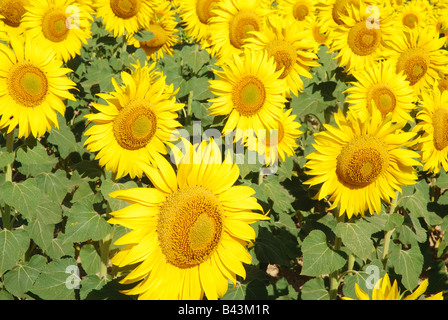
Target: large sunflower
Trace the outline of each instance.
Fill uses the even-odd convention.
[[[216,8],[211,12],[216,15],[209,19],[210,23],[210,31],[212,35],[211,40],[211,51],[212,55],[216,55],[220,64],[231,58],[233,53],[240,54],[245,40],[250,36],[249,31],[263,31],[265,27],[265,17],[269,15],[271,11],[266,0],[221,0]]]
[[[22,24],[24,29],[32,38],[36,38],[36,43],[40,46],[40,50],[53,50],[57,56],[66,62],[78,54],[79,54],[83,44],[87,44],[87,39],[91,38],[89,14],[84,10],[84,6],[77,6],[77,2],[73,0],[33,0],[29,6],[26,6],[27,11],[22,18]],[[74,5],[78,7],[77,17],[70,21],[78,24],[68,27],[69,18],[71,14],[69,7]]]
[[[96,123],[84,133],[89,136],[85,142],[87,149],[91,152],[98,152],[95,158],[99,160],[99,164],[106,167],[106,170],[114,172],[119,177],[129,174],[131,178],[142,177],[143,170],[137,163],[146,161],[155,165],[165,160],[162,155],[167,153],[166,143],[170,141],[172,135],[180,124],[177,120],[177,111],[184,106],[175,102],[172,88],[166,86],[165,77],[153,71],[154,65],[141,67],[137,65],[133,73],[122,72],[121,76],[124,84],[121,88],[114,80],[112,81],[116,91],[109,94],[98,95],[106,101],[107,105],[95,103],[92,105],[100,112],[86,115],[87,121]]]
[[[357,113],[362,121],[367,121],[370,117],[372,113],[372,108],[376,108],[382,113],[383,117],[392,112],[392,121],[400,122],[401,121],[413,121],[413,117],[409,113],[415,109],[415,104],[416,98],[412,89],[402,72],[395,74],[395,68],[390,62],[377,62],[372,69],[368,69],[358,72],[352,73],[357,80],[352,86],[344,92],[349,94],[345,102],[351,104],[350,109]]]
[[[421,110],[417,115],[418,124],[414,127],[414,131],[423,133],[418,140],[418,149],[421,150],[421,161],[423,165],[423,169],[434,173],[438,173],[442,167],[448,172],[448,91],[441,92],[438,87],[434,87],[431,93],[427,92],[423,92],[423,98],[421,101]]]
[[[72,70],[62,67],[62,61],[58,59],[49,51],[41,51],[33,40],[20,37],[15,37],[10,39],[12,49],[0,43],[0,128],[8,127],[7,131],[11,132],[15,127],[19,127],[18,137],[27,137],[31,134],[35,137],[39,137],[54,127],[58,128],[57,112],[64,115],[65,111],[64,99],[75,100],[74,96],[68,91],[76,85],[65,75]]]
[[[264,31],[262,32],[257,31],[251,32],[251,37],[245,41],[245,47],[255,50],[267,50],[268,56],[274,58],[276,65],[276,70],[283,70],[279,78],[287,80],[287,93],[291,92],[297,97],[299,92],[303,91],[304,85],[301,77],[313,78],[309,71],[313,67],[318,66],[316,51],[316,44],[312,39],[311,31],[302,28],[296,23],[289,19],[285,20],[272,16],[266,20],[268,22]]]
[[[174,15],[175,11],[171,8],[171,4],[168,2],[163,2],[153,8],[154,12],[147,21],[139,26],[139,30],[147,30],[152,32],[153,38],[148,41],[140,41],[136,40],[133,33],[129,34],[127,37],[128,44],[132,45],[138,48],[142,48],[145,52],[149,60],[155,61],[159,59],[163,58],[164,54],[172,55],[174,51],[172,47],[179,41],[176,35],[178,31],[176,28],[177,23]]]
[[[137,32],[139,29],[139,25],[144,25],[149,21],[147,21],[154,11],[152,9],[154,1],[150,0],[94,0],[93,4],[96,11],[96,16],[102,18],[102,22],[106,30],[113,33],[114,37],[122,36],[127,32],[128,34]]]
[[[237,275],[245,277],[246,273],[243,263],[251,263],[251,256],[245,248],[246,244],[255,239],[255,232],[249,224],[269,218],[252,210],[263,210],[253,196],[256,192],[248,186],[233,186],[239,175],[239,167],[235,164],[222,162],[220,150],[215,142],[187,148],[192,153],[185,153],[188,161],[181,160],[177,168],[177,175],[169,164],[157,170],[147,165],[145,171],[155,188],[138,188],[113,192],[110,196],[133,203],[125,208],[111,213],[110,223],[122,225],[132,230],[115,243],[126,246],[110,260],[119,267],[138,264],[122,281],[122,283],[134,283],[140,281],[135,287],[123,292],[130,295],[139,295],[139,299],[202,299],[204,295],[209,299],[216,299],[222,297],[228,289],[228,278],[235,284]]]
[[[384,53],[385,57],[393,62],[396,68],[397,73],[402,70],[417,96],[427,88],[432,88],[435,84],[436,80],[440,79],[440,74],[448,74],[448,51],[442,49],[445,40],[441,38],[435,28],[429,27],[418,33],[410,32],[399,32],[389,39],[388,46],[391,49]]]
[[[286,100],[284,94],[286,85],[285,80],[279,78],[283,70],[276,71],[276,66],[273,57],[268,58],[268,54],[264,51],[254,51],[246,49],[242,57],[236,54],[233,55],[233,59],[229,60],[228,64],[224,65],[222,71],[215,71],[219,80],[210,80],[210,91],[218,97],[208,100],[213,103],[209,108],[211,116],[222,115],[228,115],[227,121],[223,130],[225,135],[230,131],[236,129],[236,140],[241,139],[243,134],[248,130],[254,130],[253,133],[260,129],[271,128],[275,128]]]
[[[360,3],[359,7],[352,5],[348,6],[347,11],[347,15],[341,15],[340,18],[344,23],[335,27],[332,33],[332,41],[329,45],[330,52],[337,52],[338,66],[345,67],[345,71],[350,73],[355,70],[366,69],[370,68],[379,57],[384,47],[385,42],[396,30],[392,23],[392,13],[385,6],[380,8],[379,17],[378,22],[371,18],[371,14],[364,3]]]
[[[381,199],[390,204],[390,199],[396,197],[396,190],[401,192],[401,186],[414,184],[417,179],[413,166],[418,166],[419,162],[413,158],[420,158],[417,153],[406,148],[414,143],[412,139],[416,133],[400,131],[405,122],[396,123],[390,122],[390,116],[383,119],[380,112],[375,110],[368,122],[361,122],[355,113],[349,113],[347,119],[340,110],[335,115],[336,127],[324,125],[327,130],[316,134],[314,147],[317,150],[305,157],[310,160],[304,165],[308,169],[307,174],[315,176],[303,183],[312,186],[321,184],[320,189],[316,197],[320,200],[328,195],[331,203],[330,210],[340,206],[339,211],[340,216],[346,213],[349,218],[353,215],[363,215],[367,210],[372,214],[381,212]]]
[[[207,48],[211,45],[210,40],[210,34],[209,19],[215,15],[212,10],[216,7],[220,0],[185,0],[181,2],[181,8],[180,17],[184,26],[184,28],[188,36],[193,38],[200,44],[202,48]]]

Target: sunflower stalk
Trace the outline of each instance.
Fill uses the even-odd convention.
[[[9,229],[11,229],[12,225],[11,216],[11,209],[9,205],[5,203],[5,207],[2,211],[2,220],[4,228]],[[14,146],[14,130],[10,131],[12,132],[7,133],[6,138],[6,151],[9,153],[14,153],[13,144]],[[12,161],[12,162],[6,165],[4,170],[5,174],[5,182],[12,182],[12,169],[14,161]]]
[[[393,233],[396,229],[394,228],[388,231],[387,231],[384,237],[384,245],[383,249],[382,258],[383,267],[385,268],[386,266],[389,253],[389,249],[391,237]],[[399,191],[396,191],[396,195],[390,207],[389,211],[389,215],[393,214],[394,213],[397,206],[398,201],[398,197]]]
[[[339,270],[336,270],[329,275],[329,292],[330,300],[336,300],[337,298],[337,293],[341,278],[339,276]],[[335,236],[333,250],[337,251],[341,249],[342,245],[342,239],[339,237]],[[335,215],[337,223],[344,222],[344,216],[340,215],[338,210],[333,210],[333,214]]]

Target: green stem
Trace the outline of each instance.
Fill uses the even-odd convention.
[[[330,300],[336,300],[337,298],[337,293],[339,285],[339,281],[338,277],[339,271],[337,270],[333,272],[329,275],[330,284],[329,282],[329,292]],[[334,250],[340,250],[342,243],[342,242],[341,238],[337,237],[335,239],[334,246]]]
[[[9,205],[5,204],[5,208],[2,212],[2,218],[3,226],[7,229],[11,229],[12,225],[11,220],[11,214],[10,216],[11,209]],[[6,150],[9,154],[14,152],[13,148],[14,142],[14,130],[11,131],[11,132],[6,135]],[[13,162],[15,161],[13,161],[7,165],[6,166],[4,170],[5,174],[5,182],[12,182],[12,172]]]
[[[385,268],[386,266],[389,252],[389,248],[392,234],[395,230],[395,228],[391,229],[392,230],[387,231],[384,237],[384,244],[383,248],[382,259],[383,267]],[[389,214],[390,215],[394,213],[397,206],[398,196],[399,192],[397,190],[396,192],[396,196],[392,203],[390,207]]]
[[[355,256],[352,252],[350,255],[349,253],[348,259],[347,272],[349,272],[353,271],[355,260],[356,257]]]
[[[109,255],[110,247],[112,240],[112,233],[111,233],[101,240],[100,241],[100,256],[101,260],[100,273],[100,278],[105,279],[107,276],[107,269],[109,262]]]
[[[331,300],[336,300],[337,298],[337,294],[340,281],[339,276],[339,270],[337,270],[333,272],[329,275],[330,284],[329,282],[329,295]],[[339,237],[335,236],[333,250],[337,251],[341,249],[342,243],[342,239]],[[339,210],[334,209],[333,213],[336,219],[337,223],[343,223],[345,219],[344,215],[341,216]]]

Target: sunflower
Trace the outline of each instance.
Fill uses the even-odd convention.
[[[388,62],[377,62],[372,69],[367,69],[361,72],[354,72],[353,74],[357,81],[352,83],[354,85],[343,92],[348,94],[346,102],[351,104],[350,109],[357,113],[363,122],[368,120],[372,113],[372,108],[376,108],[382,113],[383,117],[392,112],[392,121],[398,122],[403,121],[414,121],[410,114],[415,108],[415,104],[416,98],[411,87],[401,71],[397,76],[393,65]]]
[[[304,133],[299,130],[300,125],[296,120],[295,122],[296,115],[291,114],[292,108],[282,112],[276,127],[273,129],[258,130],[257,135],[257,141],[248,139],[248,149],[250,150],[257,151],[260,155],[264,156],[264,163],[268,166],[272,164],[277,163],[279,159],[284,162],[286,158],[294,155],[294,149],[298,147],[297,140],[301,133]]]
[[[324,30],[322,26],[323,24],[322,22],[318,21],[317,16],[315,16],[310,19],[305,20],[304,29],[309,30],[310,30],[312,35],[312,39],[314,40],[316,47],[316,52],[318,52],[320,44],[321,45],[327,45],[328,41],[328,36]]]
[[[436,19],[435,15],[434,6],[430,4],[427,0],[413,0],[405,3],[401,6],[397,8],[397,12],[395,14],[395,20],[394,25],[398,26],[402,25],[419,32],[423,29],[428,25],[434,24]]]
[[[397,73],[402,71],[418,96],[422,91],[435,85],[436,80],[440,79],[440,74],[448,74],[448,51],[442,49],[445,40],[441,38],[435,28],[429,27],[418,33],[410,32],[399,32],[389,39],[388,44],[389,50],[382,53],[386,58],[394,63]]]
[[[240,54],[245,40],[250,36],[249,31],[263,31],[265,27],[265,17],[272,12],[269,8],[269,3],[265,0],[221,0],[216,8],[211,12],[216,15],[210,18],[210,31],[213,36],[211,38],[211,54],[218,57],[217,63],[221,64],[231,57],[233,53]]]
[[[30,3],[30,0],[2,0],[0,3],[0,20],[2,25],[2,29],[4,28],[6,32],[9,37],[18,35],[24,32],[23,27],[21,20],[26,11],[27,11],[25,7]]]
[[[77,24],[69,27],[67,23],[68,19],[71,14],[70,9],[71,6],[77,6],[77,3],[73,0],[36,0],[31,2],[31,5],[26,6],[27,11],[22,18],[22,24],[24,29],[32,38],[36,38],[36,43],[40,46],[41,50],[53,50],[57,56],[66,62],[78,54],[79,54],[83,44],[87,44],[87,39],[91,37],[89,15],[84,9],[83,5],[78,7],[77,17],[70,21]]]
[[[75,84],[65,75],[73,70],[62,68],[62,61],[58,59],[49,51],[39,50],[34,40],[19,36],[10,39],[12,49],[0,43],[0,128],[7,128],[8,133],[18,126],[19,128],[18,136],[27,138],[30,134],[37,138],[53,127],[58,128],[57,112],[64,116],[65,110],[64,99],[76,100],[69,90],[75,88]]]
[[[344,24],[342,17],[348,15],[348,7],[353,6],[359,8],[361,0],[319,0],[315,6],[317,11],[317,16],[318,20],[322,23],[321,27],[323,32],[331,38],[331,34],[336,27]]]
[[[385,7],[381,7],[378,21],[372,20],[370,12],[362,2],[359,7],[350,5],[347,10],[347,15],[339,17],[345,23],[335,27],[332,33],[332,41],[329,45],[330,52],[338,52],[336,57],[338,60],[339,66],[344,67],[346,72],[350,73],[355,70],[370,68],[379,57],[383,50],[385,41],[395,32],[395,27],[391,24],[392,18],[391,11]]]
[[[393,285],[391,284],[390,279],[387,272],[384,277],[379,279],[372,290],[371,297],[365,292],[361,289],[357,283],[355,285],[355,291],[356,295],[359,300],[417,300],[426,290],[428,286],[428,281],[426,278],[410,295],[404,296],[405,292],[401,293],[398,287],[397,281],[395,279]],[[425,300],[443,300],[443,292],[440,292],[432,296],[424,299]],[[356,300],[351,298],[347,297],[343,297],[344,300]]]
[[[390,198],[396,198],[396,190],[401,192],[401,186],[415,184],[417,178],[413,166],[418,166],[419,162],[412,158],[419,158],[418,153],[403,147],[408,147],[415,143],[412,139],[416,133],[399,131],[405,123],[394,123],[390,121],[391,115],[383,119],[379,111],[375,109],[368,122],[362,122],[355,113],[350,113],[346,118],[340,110],[335,115],[335,120],[338,127],[324,125],[327,130],[314,135],[316,151],[305,157],[310,160],[304,165],[308,169],[307,174],[315,176],[303,183],[312,186],[321,184],[320,189],[316,196],[320,200],[329,195],[328,201],[332,202],[330,209],[334,209],[339,205],[339,214],[343,215],[345,211],[349,218],[353,215],[364,214],[368,209],[370,214],[381,212],[381,199],[390,204]]]
[[[116,244],[127,245],[110,260],[119,267],[138,264],[121,282],[128,284],[140,281],[134,288],[123,292],[127,295],[139,295],[139,299],[202,299],[204,295],[209,299],[218,299],[224,295],[228,287],[228,278],[236,285],[236,274],[245,278],[246,274],[243,263],[251,264],[251,256],[244,247],[255,238],[255,232],[250,224],[260,220],[265,220],[270,218],[252,211],[262,209],[253,196],[256,192],[248,186],[233,186],[239,175],[238,165],[221,161],[220,147],[212,141],[193,147],[186,148],[192,153],[185,153],[177,168],[177,174],[168,163],[163,168],[155,169],[147,165],[145,171],[155,188],[138,188],[113,192],[110,196],[132,203],[128,207],[111,213],[110,223],[122,225],[133,230],[117,240]],[[202,159],[193,163],[192,159]]]
[[[215,16],[212,9],[216,8],[220,0],[186,0],[181,2],[181,10],[180,17],[185,30],[188,36],[194,39],[200,44],[202,49],[207,48],[211,45],[210,38],[210,27],[208,22],[211,17]]]
[[[152,7],[154,1],[150,0],[94,0],[93,4],[96,11],[96,16],[102,18],[102,22],[105,28],[109,32],[113,32],[114,37],[122,36],[127,32],[128,34],[137,32],[139,29],[139,25],[146,25],[148,22],[148,18],[152,15],[153,11]]]
[[[273,57],[269,58],[265,51],[254,51],[246,49],[243,56],[234,54],[232,59],[224,66],[222,71],[214,70],[218,80],[210,80],[210,91],[218,97],[208,100],[212,103],[209,109],[211,111],[210,116],[223,115],[228,115],[226,123],[223,129],[224,134],[228,134],[232,130],[236,129],[236,141],[241,140],[242,134],[249,130],[256,131],[260,129],[271,128],[275,128],[278,121],[286,99],[284,95],[286,84],[285,80],[279,78],[283,70],[276,71],[276,66]]]
[[[159,59],[163,58],[164,54],[172,55],[174,51],[172,47],[179,41],[175,34],[179,31],[176,28],[177,23],[174,15],[175,11],[171,8],[171,4],[168,2],[164,2],[154,8],[154,12],[145,24],[140,25],[139,30],[147,30],[153,32],[153,38],[148,41],[139,41],[135,39],[134,34],[129,34],[127,37],[128,44],[144,50],[149,60],[155,61]]]
[[[438,87],[434,87],[430,92],[423,92],[423,98],[421,101],[421,106],[422,110],[418,112],[417,117],[418,122],[414,129],[415,132],[424,132],[418,139],[418,144],[417,148],[421,151],[421,161],[423,165],[423,169],[437,174],[442,166],[448,172],[448,90],[440,91]]]
[[[319,66],[318,58],[315,52],[317,47],[315,42],[312,39],[311,31],[302,29],[298,24],[290,20],[284,20],[275,16],[271,16],[267,21],[266,27],[263,32],[255,31],[251,32],[251,37],[246,40],[244,47],[255,50],[266,50],[268,56],[274,58],[276,65],[276,71],[283,70],[279,78],[287,80],[287,95],[290,92],[296,96],[305,88],[301,77],[313,78],[309,71],[313,67]]]
[[[284,18],[289,20],[294,21],[302,25],[309,19],[312,19],[315,15],[316,11],[315,4],[318,2],[315,0],[279,0],[278,3],[277,9],[281,14]]]
[[[99,94],[99,97],[106,101],[107,105],[92,103],[99,112],[84,116],[95,124],[84,133],[88,137],[84,144],[90,152],[98,152],[95,159],[99,159],[99,164],[106,167],[106,170],[116,173],[117,178],[128,174],[132,177],[142,177],[143,170],[137,163],[147,161],[155,165],[165,160],[162,155],[167,153],[166,143],[170,141],[172,135],[180,124],[177,120],[177,111],[184,106],[175,102],[172,88],[168,89],[165,82],[165,77],[154,71],[155,64],[142,66],[136,64],[132,73],[122,72],[121,77],[124,83],[121,87],[112,79],[115,91],[109,94]]]

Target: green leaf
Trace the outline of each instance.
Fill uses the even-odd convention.
[[[109,194],[114,191],[123,190],[134,188],[136,188],[139,186],[133,181],[128,181],[124,183],[118,183],[111,180],[103,180],[101,187],[101,192],[104,198],[108,201],[111,211],[116,211],[121,209],[129,205],[129,203],[125,201],[109,197]]]
[[[88,299],[88,295],[92,292],[98,291],[102,289],[106,284],[107,283],[107,279],[103,279],[99,277],[96,275],[88,275],[84,277],[83,278],[81,282],[80,297],[81,300],[85,300]]]
[[[16,160],[21,163],[22,167],[18,170],[25,175],[30,176],[34,176],[42,172],[50,172],[54,168],[58,161],[54,155],[48,155],[44,147],[39,143],[33,148],[28,148],[26,152],[22,149],[19,149],[17,152]]]
[[[330,299],[328,291],[326,287],[325,286],[325,282],[323,278],[318,277],[310,280],[306,282],[303,286],[301,290],[301,299],[304,300],[328,300]]]
[[[28,248],[30,243],[29,237],[26,231],[22,229],[18,229],[13,231],[6,229],[0,231],[0,275],[0,276],[6,271],[10,269],[15,266],[17,262],[21,259]]]
[[[67,177],[65,171],[59,170],[54,173],[49,172],[45,172],[41,173],[35,177],[37,183],[40,187],[43,192],[52,200],[59,204],[61,204],[69,190],[69,181]]]
[[[387,221],[384,228],[385,231],[389,231],[402,225],[404,220],[404,217],[401,215],[397,213],[391,213],[393,214],[387,215]]]
[[[402,279],[401,283],[409,290],[413,290],[418,286],[419,277],[423,270],[423,256],[420,250],[418,245],[416,243],[409,248],[411,249],[405,250],[402,249],[401,245],[397,245],[391,250],[391,254],[388,260],[393,266],[396,273],[402,275]]]
[[[57,146],[59,153],[62,158],[66,158],[70,153],[75,152],[81,153],[84,149],[80,143],[77,143],[74,135],[70,128],[66,123],[64,117],[58,114],[59,129],[52,129],[48,137],[48,142]]]
[[[280,213],[285,213],[294,212],[294,207],[293,209],[292,204],[295,200],[295,199],[284,186],[280,183],[278,175],[270,175],[263,179],[263,182],[260,187],[267,196],[273,203],[272,208],[275,212]]]
[[[324,274],[328,274],[341,268],[346,264],[346,260],[342,253],[335,251],[328,246],[325,233],[319,230],[312,230],[304,240],[302,245],[303,259],[303,268],[301,274],[311,276],[318,276]]]
[[[205,50],[201,50],[200,46],[197,44],[195,44],[191,46],[184,46],[180,52],[182,56],[184,63],[192,68],[193,73],[198,73],[198,72],[202,67],[202,66],[210,61],[210,57],[209,53]]]
[[[90,245],[85,245],[81,248],[80,252],[80,256],[82,265],[82,267],[87,274],[95,274],[99,272],[100,271],[101,261],[100,255],[99,255],[94,246],[89,244]]]
[[[59,259],[65,256],[74,256],[74,251],[73,242],[70,241],[70,239],[67,239],[66,235],[62,233],[58,233],[57,237],[53,239],[47,249],[43,251],[51,258],[54,259]]]
[[[61,222],[62,218],[62,211],[61,206],[44,195],[41,198],[34,212],[30,213],[33,215],[28,219],[36,219],[41,223],[47,225],[53,225]]]
[[[30,290],[33,284],[39,275],[46,264],[46,258],[41,255],[35,255],[30,258],[30,261],[21,263],[17,265],[14,269],[8,272],[4,276],[4,284],[6,289],[15,296],[18,297],[23,298],[26,292]]]
[[[38,205],[41,193],[38,187],[37,187],[35,179],[28,179],[24,181],[19,183],[7,181],[0,186],[0,191],[4,200],[6,204],[15,208],[20,213],[25,217],[30,217],[35,211]]]
[[[30,290],[33,293],[37,295],[42,299],[47,300],[71,300],[75,299],[73,284],[80,280],[75,273],[71,272],[72,268],[77,268],[77,262],[72,258],[53,260],[52,262],[48,263],[37,278],[34,284]]]
[[[154,38],[154,33],[148,30],[140,30],[133,34],[134,39],[140,42],[144,42],[149,41]]]
[[[14,153],[2,151],[0,151],[0,167],[4,167],[14,162],[15,155],[14,154]]]
[[[99,215],[92,207],[83,202],[79,202],[74,204],[72,208],[68,212],[67,216],[68,216],[65,233],[67,237],[67,241],[76,242],[81,242],[89,240],[100,240],[110,233],[111,227],[104,218]]]
[[[45,250],[50,246],[53,239],[54,229],[54,224],[44,224],[41,220],[32,218],[28,221],[28,225],[26,226],[26,230],[35,243],[44,250]]]
[[[366,222],[359,219],[356,223],[338,223],[335,230],[336,235],[341,238],[342,241],[345,246],[352,251],[355,255],[364,260],[366,260],[374,250],[373,242],[369,236],[374,232],[370,225]]]

